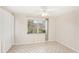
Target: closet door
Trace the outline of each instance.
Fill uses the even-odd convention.
[[[1,52],[1,46],[2,34],[2,23],[3,25],[2,20],[2,13],[0,8],[0,54]]]
[[[2,32],[1,26],[2,27],[2,24],[1,24],[1,17],[0,17],[0,52],[1,52],[1,39],[2,39],[1,31]],[[1,16],[1,15],[0,15]]]
[[[2,43],[1,49],[2,47],[2,52],[6,52],[10,49],[12,45],[12,40],[13,42],[12,37],[12,33],[13,29],[12,31],[13,27],[12,29],[13,25],[12,21],[14,20],[12,15],[8,12],[6,10],[2,10],[2,14],[3,18],[2,17],[3,21],[3,26],[2,24],[3,28],[3,38],[1,43]]]

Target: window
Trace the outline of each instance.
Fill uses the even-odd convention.
[[[45,33],[46,32],[45,27],[45,20],[28,20],[28,33],[31,33],[29,34],[34,33]]]

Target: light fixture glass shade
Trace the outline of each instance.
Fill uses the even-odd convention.
[[[43,19],[44,18],[48,18],[48,14],[44,12],[42,14]]]

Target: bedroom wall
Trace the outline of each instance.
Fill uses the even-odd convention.
[[[34,19],[34,17],[26,17],[26,15],[15,15],[15,45],[25,44],[36,43],[41,42],[45,42],[45,34],[27,34],[28,29],[27,25],[28,23],[28,19],[32,19],[30,18]],[[49,41],[54,41],[53,32],[51,34],[51,31],[53,31],[53,26],[52,28],[53,23],[52,21],[53,20],[49,21],[49,28],[50,28],[52,29],[49,29],[49,33],[50,33],[48,37],[49,39]]]
[[[57,16],[55,21],[56,23],[56,41],[57,41],[66,46],[76,51],[77,52],[79,52],[79,10],[75,10],[67,13],[62,14],[64,15]]]

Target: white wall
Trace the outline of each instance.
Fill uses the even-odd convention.
[[[48,33],[48,41],[55,41],[55,16],[51,15],[49,16],[49,20]]]
[[[56,21],[56,41],[60,42],[61,44],[65,45],[70,48],[71,48],[76,51],[79,52],[79,10],[75,10],[64,14],[57,17],[55,21]]]
[[[12,14],[5,10],[0,8],[1,17],[0,15],[2,22],[1,20],[2,26],[1,30],[2,28],[2,33],[3,35],[2,34],[1,45],[2,43],[1,47],[2,51],[0,52],[6,52],[11,48],[14,38],[14,16]]]
[[[32,19],[30,18],[34,19],[34,17],[28,17],[28,18],[24,15],[15,15],[15,45],[24,44],[36,43],[41,42],[45,42],[45,34],[27,34],[28,29],[27,25],[28,23],[28,19]],[[50,39],[49,37],[50,40],[48,41],[53,41],[54,40],[53,35],[52,33],[51,35],[51,31],[54,31],[51,29],[49,29],[50,34],[49,35],[51,36],[48,36],[52,38]],[[53,22],[51,21],[53,20],[49,21],[49,25],[50,27],[48,28],[52,28]],[[52,23],[51,24],[51,22],[52,22]]]

